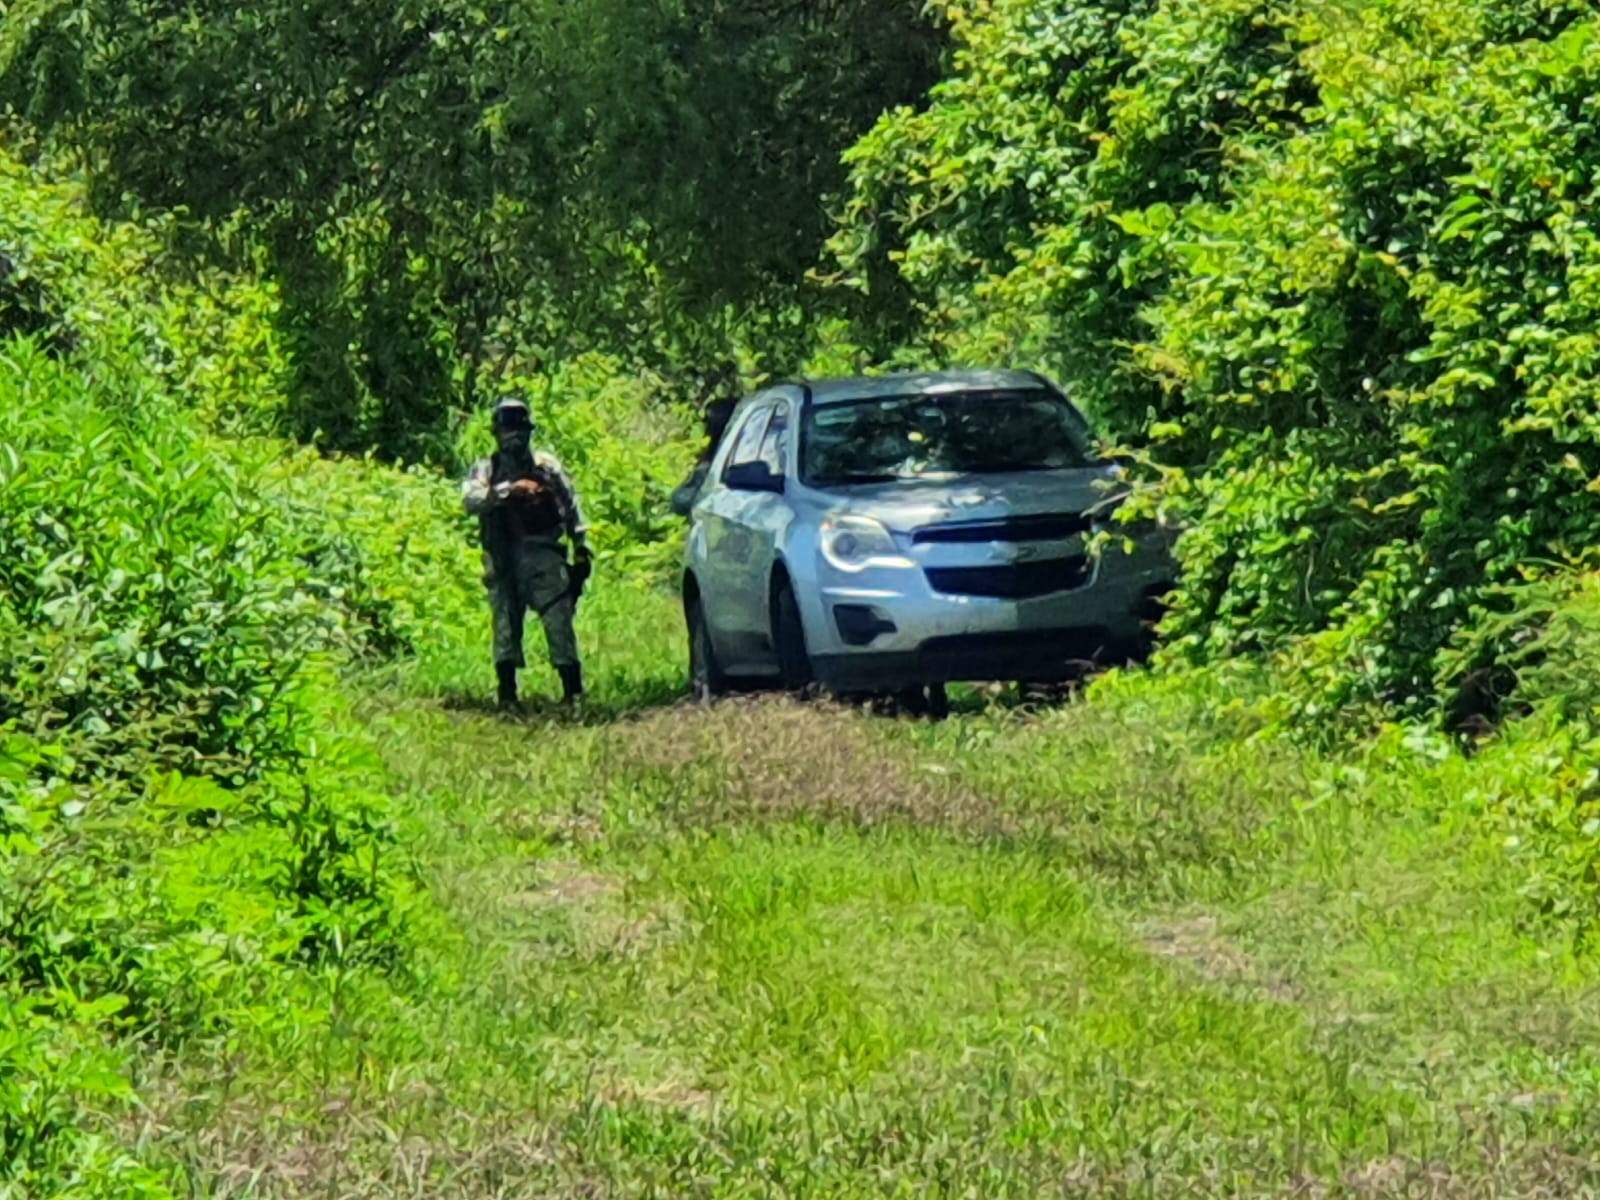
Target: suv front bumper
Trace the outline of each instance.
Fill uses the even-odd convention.
[[[840,691],[885,690],[958,681],[1058,682],[1079,675],[1085,666],[1123,661],[1141,656],[1149,647],[1162,596],[1172,588],[1176,573],[1170,557],[1153,549],[1128,555],[1110,550],[1096,564],[1092,576],[1079,587],[1020,599],[948,594],[933,591],[923,570],[905,568],[866,572],[857,577],[820,579],[807,615],[807,640],[817,680]]]

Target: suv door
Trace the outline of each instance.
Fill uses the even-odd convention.
[[[753,406],[727,434],[728,453],[713,465],[713,473],[695,506],[692,536],[703,536],[703,552],[697,556],[702,610],[717,653],[725,668],[738,673],[752,657],[761,658],[759,641],[754,643],[743,614],[742,586],[744,572],[740,564],[749,554],[748,531],[740,519],[741,510],[749,506],[750,493],[727,485],[735,463],[747,463],[757,459],[772,411],[770,404]]]
[[[783,493],[787,486],[790,419],[788,403],[780,398],[765,408],[760,419],[746,427],[722,471],[717,517],[720,525],[720,548],[712,550],[718,560],[717,586],[720,592],[722,629],[737,660],[762,670],[776,669],[776,659],[771,640],[769,601],[770,582],[780,540],[793,515]]]

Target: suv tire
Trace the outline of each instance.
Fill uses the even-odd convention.
[[[797,695],[805,695],[813,689],[814,673],[806,646],[803,625],[797,601],[792,588],[786,579],[779,583],[773,603],[773,640],[778,659],[781,685],[784,691]]]
[[[700,599],[696,596],[686,602],[686,620],[689,642],[689,682],[691,697],[697,703],[705,704],[729,692],[729,683],[717,659]]]

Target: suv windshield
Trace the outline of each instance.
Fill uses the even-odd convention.
[[[1077,468],[1093,465],[1087,430],[1075,409],[1060,397],[1040,389],[1008,391],[955,392],[872,399],[811,407],[805,416],[801,475],[810,485],[819,486],[888,481],[938,475]]]

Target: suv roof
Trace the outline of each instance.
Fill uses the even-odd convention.
[[[799,381],[795,385],[806,389],[813,404],[828,404],[868,399],[955,390],[983,390],[1054,389],[1045,378],[1031,371],[996,369],[972,369],[920,372],[903,372],[881,375]]]

